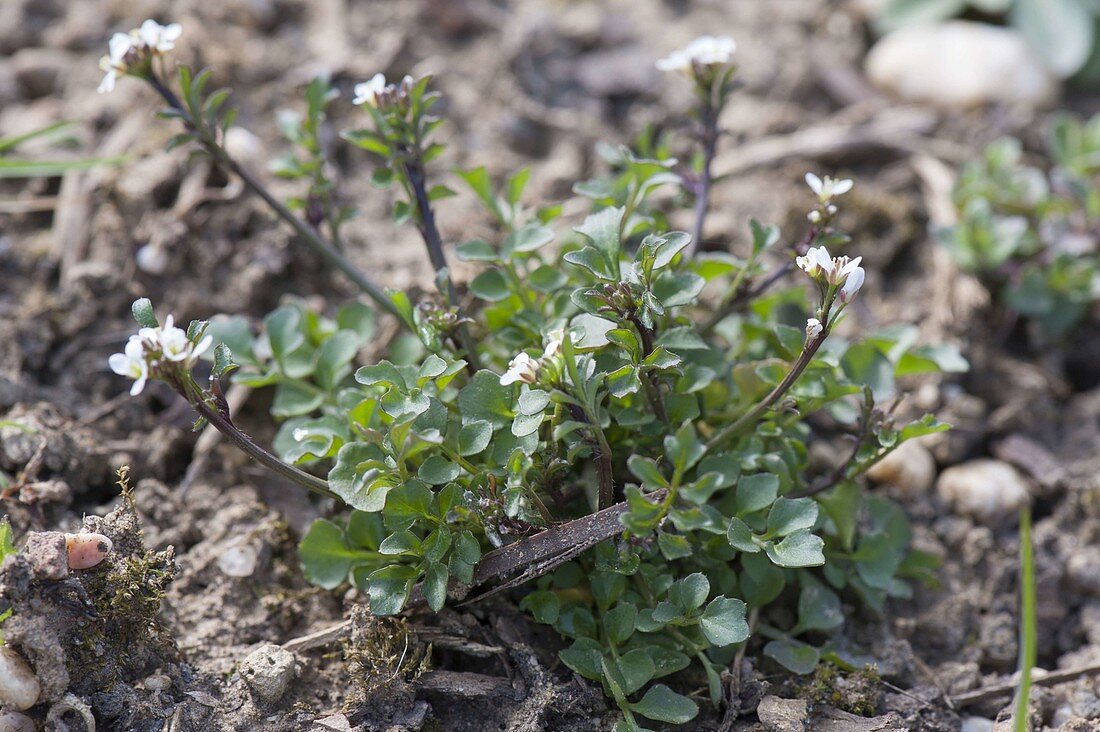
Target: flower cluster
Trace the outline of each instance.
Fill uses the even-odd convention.
[[[809,221],[816,225],[826,223],[836,215],[838,210],[833,201],[834,197],[842,195],[852,189],[853,181],[849,179],[834,179],[827,175],[823,179],[812,173],[806,173],[805,180],[807,184],[818,197],[819,206],[808,214]]]
[[[558,329],[550,332],[547,337],[547,343],[544,349],[541,360],[533,358],[527,352],[519,352],[509,363],[508,369],[500,378],[501,385],[507,386],[520,381],[529,384],[536,383],[542,360],[547,360],[560,355],[564,338],[564,330]]]
[[[358,105],[365,104],[380,109],[385,109],[399,103],[406,98],[414,82],[412,76],[406,75],[396,84],[387,84],[384,74],[378,72],[370,80],[355,85],[354,92],[353,104]]]
[[[137,395],[143,390],[150,374],[163,364],[178,364],[183,368],[189,370],[197,358],[211,347],[213,340],[211,336],[205,337],[195,344],[183,329],[174,326],[173,317],[169,314],[163,327],[142,327],[137,334],[131,336],[122,353],[117,353],[110,356],[108,363],[114,373],[131,378],[135,382],[130,390],[131,395]]]
[[[728,36],[716,36],[704,35],[694,40],[684,48],[674,51],[666,57],[657,61],[656,66],[659,70],[680,72],[690,74],[697,74],[697,70],[722,66],[729,64],[736,49],[736,42]]]
[[[839,296],[842,303],[846,304],[850,303],[863,285],[865,278],[865,271],[860,265],[862,257],[851,259],[846,256],[832,257],[825,246],[809,248],[805,256],[796,257],[796,265],[821,284],[830,289],[839,287]]]
[[[161,56],[173,49],[176,41],[182,34],[182,27],[177,22],[164,26],[149,18],[138,28],[125,33],[115,33],[109,40],[109,53],[101,58],[100,68],[107,73],[97,89],[101,93],[112,91],[118,77],[133,73],[143,68],[146,63],[154,57]]]

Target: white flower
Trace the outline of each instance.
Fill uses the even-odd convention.
[[[691,73],[696,66],[715,66],[728,64],[731,60],[732,56],[736,49],[736,43],[732,38],[725,36],[716,37],[708,35],[704,35],[694,40],[684,48],[673,52],[666,57],[657,61],[656,66],[659,70]]]
[[[136,48],[135,41],[131,34],[114,33],[109,41],[109,53],[100,59],[100,68],[107,73],[98,88],[98,92],[102,93],[112,91],[118,76],[126,73],[129,67],[127,56]]]
[[[367,104],[374,107],[378,106],[378,97],[386,88],[386,80],[384,74],[379,73],[366,82],[356,84],[354,88],[354,93],[353,104],[358,105]]]
[[[821,203],[826,204],[830,202],[833,197],[841,195],[851,190],[853,186],[853,181],[849,179],[834,179],[829,176],[825,176],[823,180],[813,173],[807,173],[804,180],[814,193],[818,196]]]
[[[505,374],[501,376],[500,381],[501,385],[507,386],[519,381],[530,384],[536,381],[539,368],[538,361],[532,358],[525,352],[521,352],[514,358],[510,361],[508,369]]]
[[[145,49],[152,53],[159,55],[173,50],[175,41],[182,35],[182,28],[180,24],[174,23],[164,26],[151,19],[146,19],[137,31],[138,37]]]
[[[544,359],[553,357],[561,353],[561,349],[564,338],[564,332],[561,328],[550,331],[547,335],[547,343],[544,349],[543,356]]]
[[[111,355],[108,362],[111,369],[114,373],[134,379],[134,383],[130,391],[130,395],[137,395],[143,390],[147,381],[149,368],[145,356],[145,351],[141,335],[135,335],[130,338],[125,347],[124,352]]]
[[[805,255],[796,257],[796,265],[803,270],[811,277],[816,278],[823,274],[828,277],[833,270],[834,266],[833,260],[825,246],[815,248],[811,247]]]
[[[845,304],[850,303],[863,285],[865,278],[865,271],[862,267],[856,266],[847,276],[840,290],[839,295],[841,302]],[[853,262],[858,262],[859,258]]]
[[[100,67],[106,73],[97,90],[101,93],[112,91],[119,76],[126,75],[134,65],[154,56],[160,56],[172,50],[176,40],[182,35],[182,27],[177,22],[164,26],[149,18],[138,28],[125,33],[114,33],[109,41],[109,53],[100,59]]]
[[[806,323],[805,333],[808,341],[813,341],[823,332],[823,324],[816,318],[809,318]]]

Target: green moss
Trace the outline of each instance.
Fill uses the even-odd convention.
[[[881,679],[876,669],[869,665],[857,671],[845,672],[832,664],[822,663],[798,690],[799,694],[813,704],[824,704],[861,716],[872,716],[876,715],[881,693]]]

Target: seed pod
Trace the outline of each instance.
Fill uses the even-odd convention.
[[[33,671],[17,652],[9,646],[3,644],[0,648],[0,707],[18,710],[26,710],[33,706],[37,703],[40,693],[40,685]]]
[[[87,569],[95,566],[100,563],[113,548],[113,543],[107,536],[96,533],[79,533],[75,534],[66,534],[66,542],[69,567],[73,569]]]

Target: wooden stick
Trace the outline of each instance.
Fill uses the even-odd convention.
[[[948,698],[952,704],[958,707],[968,706],[1001,696],[1014,693],[1017,685],[1015,681],[1010,681],[955,695]],[[1086,666],[1049,672],[1039,677],[1033,677],[1032,686],[1052,686],[1075,680],[1082,677],[1093,675],[1100,675],[1100,663]]]

